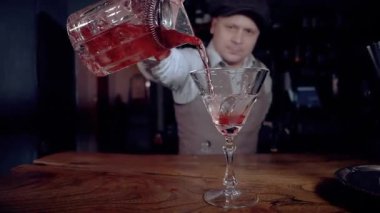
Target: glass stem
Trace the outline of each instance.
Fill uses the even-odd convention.
[[[236,146],[233,141],[233,136],[225,136],[226,143],[223,147],[224,155],[225,153],[226,163],[226,169],[223,184],[225,187],[225,194],[231,196],[236,195],[237,191],[235,189],[236,184],[237,186],[237,181],[235,177],[233,163],[234,153],[236,149]]]

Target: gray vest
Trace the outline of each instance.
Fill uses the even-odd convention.
[[[224,138],[217,130],[211,119],[211,117],[208,113],[200,96],[198,96],[191,102],[183,105],[175,104],[175,110],[178,129],[179,143],[179,154],[222,154],[223,152],[222,147],[225,142]],[[235,140],[237,147],[236,153],[255,153],[257,148],[258,136],[262,121],[264,119],[270,104],[270,99],[269,103],[265,103],[265,98],[260,99],[260,94],[259,98],[256,102],[245,124],[239,133],[235,138]]]

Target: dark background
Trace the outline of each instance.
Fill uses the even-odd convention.
[[[262,130],[259,148],[259,152],[332,152],[358,154],[367,157],[380,157],[379,121],[380,101],[379,88],[379,78],[374,69],[365,46],[380,39],[380,16],[374,1],[313,0],[308,1],[296,0],[270,0],[272,15],[271,28],[262,34],[254,54],[270,67],[273,80],[274,101],[266,122]],[[77,150],[81,122],[76,99],[76,81],[73,52],[66,33],[65,23],[69,14],[95,1],[89,0],[76,1],[72,0],[3,0],[0,10],[0,174],[7,173],[11,167],[23,163],[28,163],[40,156],[65,150]],[[151,95],[149,100],[126,103],[109,100],[104,89],[109,82],[105,78],[98,81],[99,91],[96,105],[100,127],[95,132],[99,152],[148,153],[158,153],[175,154],[177,140],[170,91],[153,85],[150,89]],[[206,42],[211,37],[208,33],[207,5],[201,0],[186,0],[185,5],[196,34]],[[149,146],[133,147],[120,145],[131,139],[136,140],[139,136],[131,133],[131,127],[137,128],[132,131],[146,137],[143,142]],[[297,91],[302,87],[315,88],[315,94],[306,94]],[[157,116],[165,116],[163,128],[157,129]],[[129,115],[129,124],[123,119],[126,114],[137,115],[137,119]],[[291,87],[287,87],[285,81],[290,78],[292,83]],[[290,98],[289,92],[297,95],[298,99]],[[160,103],[165,110],[158,110]],[[123,134],[124,130],[130,134]]]

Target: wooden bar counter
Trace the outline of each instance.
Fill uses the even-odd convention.
[[[226,210],[208,205],[202,199],[203,193],[208,189],[221,187],[225,168],[224,157],[220,155],[204,156],[158,155],[136,155],[68,152],[55,154],[35,160],[33,164],[15,167],[10,176],[0,178],[0,212],[307,212],[350,212],[368,209],[374,210],[379,207],[377,198],[373,198],[362,195],[340,183],[334,176],[334,172],[340,168],[353,165],[368,163],[362,160],[354,160],[348,156],[301,154],[277,154],[237,155],[235,159],[235,172],[239,182],[238,186],[254,190],[259,194],[260,202],[254,207],[230,210]]]

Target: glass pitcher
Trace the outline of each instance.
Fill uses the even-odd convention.
[[[188,43],[196,43],[193,31],[189,20],[183,5],[183,0],[103,0],[95,4],[86,7],[70,15],[67,21],[67,31],[74,50],[79,56],[81,60],[91,72],[98,76],[104,76],[121,70],[140,61],[153,57],[158,58],[172,48]]]

